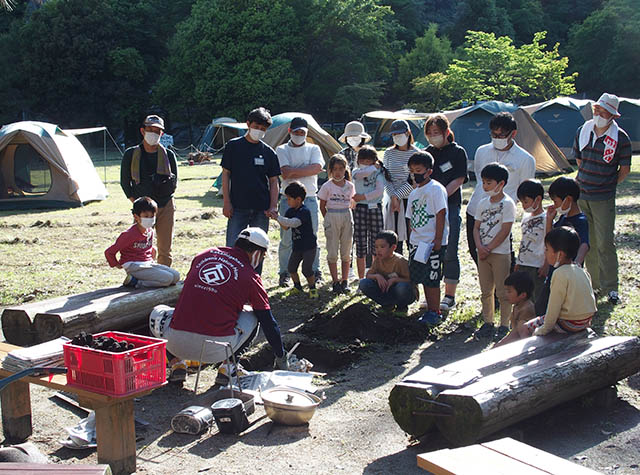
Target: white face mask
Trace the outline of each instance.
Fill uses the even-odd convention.
[[[302,145],[306,140],[306,134],[304,135],[291,135],[290,138],[291,142],[295,145]]]
[[[494,148],[498,150],[504,150],[509,144],[509,139],[507,138],[503,139],[499,138],[492,138],[492,143]]]
[[[262,261],[263,257],[263,252],[261,251],[255,251],[252,255],[250,260],[251,266],[255,269],[257,269]]]
[[[599,128],[603,128],[609,125],[610,121],[611,120],[606,119],[603,117],[598,115],[594,115],[593,118],[595,126]]]
[[[406,145],[408,141],[408,139],[407,135],[403,134],[394,134],[392,137],[395,145],[401,147]]]
[[[495,188],[486,192],[488,195],[488,196],[492,197],[497,195],[502,191],[503,187],[503,185],[499,185],[499,183]]]
[[[538,208],[535,206],[531,206],[533,207],[525,208],[523,209],[525,213],[531,214]]]
[[[353,148],[359,147],[362,141],[362,138],[358,136],[350,136],[346,138],[346,140],[347,144]]]
[[[445,143],[445,140],[443,135],[438,135],[434,136],[429,136],[428,139],[429,143],[435,147],[438,148],[442,147]]]
[[[571,208],[571,206],[565,209],[562,208],[562,204],[560,207],[556,209],[556,211],[559,216],[563,216],[567,215]]]
[[[144,135],[144,139],[149,145],[153,146],[158,145],[158,144],[160,140],[160,135],[156,133],[152,132],[145,132]]]
[[[264,137],[266,132],[259,129],[251,128],[249,130],[249,134],[252,140],[257,141],[261,140]]]
[[[143,228],[148,229],[152,228],[154,226],[155,222],[155,217],[148,218],[142,217],[140,219],[140,223]]]

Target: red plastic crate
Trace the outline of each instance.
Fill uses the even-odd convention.
[[[114,353],[66,343],[63,345],[65,365],[67,369],[67,384],[94,392],[116,397],[125,396],[160,386],[166,382],[166,340],[119,332],[108,331],[94,335],[96,337],[101,336],[112,337],[118,341],[126,341],[134,344],[137,348],[120,353]]]

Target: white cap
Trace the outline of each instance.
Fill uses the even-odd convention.
[[[607,93],[603,93],[600,97],[598,101],[593,105],[597,105],[608,111],[610,113],[617,117],[621,116],[618,110],[619,102],[619,98],[612,94]]]
[[[256,227],[248,227],[241,231],[238,236],[238,239],[242,238],[254,244],[267,250],[269,246],[269,239],[266,233],[263,229]]]

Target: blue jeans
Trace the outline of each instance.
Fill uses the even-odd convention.
[[[376,280],[364,278],[360,280],[359,287],[363,294],[382,306],[395,305],[401,307],[406,307],[415,301],[416,297],[414,290],[414,286],[409,282],[399,282],[392,285],[386,292],[382,292]]]
[[[262,210],[242,209],[233,208],[233,213],[227,224],[226,237],[226,243],[227,247],[233,247],[240,232],[247,227],[259,227],[268,233],[269,219]],[[257,274],[261,274],[262,268],[262,262],[256,270]]]
[[[288,273],[288,264],[292,249],[291,229],[285,230],[281,229],[280,236],[281,237],[278,250],[279,256],[279,274]],[[310,210],[313,231],[316,236],[318,235],[318,216],[319,210],[317,197],[313,196],[305,198],[304,205]],[[287,201],[286,196],[282,195],[280,200],[279,213],[283,217],[289,208]],[[313,264],[313,271],[315,272],[319,270],[320,253],[318,248]]]
[[[456,284],[459,282],[460,272],[460,265],[458,255],[458,249],[460,232],[461,226],[460,205],[455,206],[451,206],[448,211],[449,234],[447,247],[443,262],[444,283]]]

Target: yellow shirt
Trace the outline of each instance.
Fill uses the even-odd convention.
[[[597,309],[590,276],[583,268],[572,263],[561,266],[555,270],[552,276],[550,286],[550,293],[544,325],[536,330],[536,335],[543,335],[549,333],[554,327],[558,319],[569,320],[580,320],[593,315]]]
[[[386,279],[396,278],[396,277],[407,280],[410,278],[408,260],[401,255],[394,252],[390,257],[384,260],[374,258],[371,266],[369,270],[369,274],[380,274]]]

